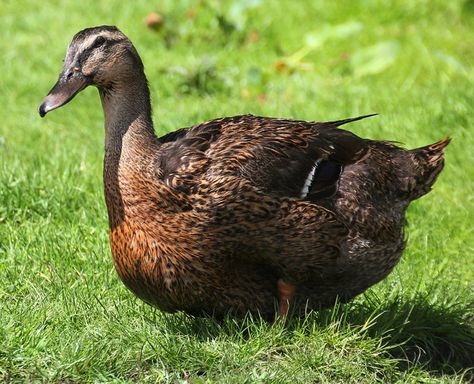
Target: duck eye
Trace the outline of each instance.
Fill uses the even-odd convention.
[[[106,39],[102,36],[98,36],[95,40],[92,46],[93,48],[97,48],[104,44]]]

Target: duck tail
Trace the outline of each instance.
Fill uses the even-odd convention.
[[[416,199],[424,195],[430,191],[437,178],[443,169],[444,165],[444,151],[450,142],[450,138],[447,137],[437,142],[420,148],[404,151],[395,160],[397,165],[397,169],[402,181],[400,185],[403,186],[403,190],[408,193],[410,200]]]

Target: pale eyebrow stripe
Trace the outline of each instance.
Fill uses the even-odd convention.
[[[75,61],[80,62],[85,56],[89,55],[94,48],[92,48],[97,38],[100,36],[104,37],[106,40],[106,44],[111,45],[123,40],[124,39],[117,38],[113,33],[109,33],[105,32],[107,33],[102,33],[94,35],[88,37],[81,43],[80,48],[76,54]]]

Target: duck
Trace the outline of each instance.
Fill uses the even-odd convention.
[[[244,115],[219,118],[159,136],[155,135],[148,83],[141,58],[131,41],[116,26],[100,26],[83,29],[75,35],[68,47],[59,79],[37,109],[41,117],[67,103],[89,85],[98,89],[105,120],[104,192],[108,215],[110,245],[113,262],[120,279],[138,298],[166,312],[183,311],[191,315],[220,317],[229,316],[243,317],[250,313],[269,320],[292,314],[300,315],[339,302],[346,303],[386,277],[401,258],[406,243],[404,233],[406,210],[410,203],[429,192],[444,166],[444,150],[451,140],[445,138],[433,144],[410,150],[401,147],[394,142],[363,138],[339,127],[374,115],[322,122]]]

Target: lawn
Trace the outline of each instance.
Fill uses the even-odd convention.
[[[469,382],[474,379],[474,174],[474,1],[286,1],[252,0],[230,1],[64,1],[4,0],[0,2],[0,54],[2,122],[0,126],[0,382],[229,383]],[[140,302],[122,285],[113,267],[108,242],[108,226],[102,186],[103,117],[96,89],[87,89],[68,105],[41,120],[35,110],[58,76],[67,44],[79,29],[102,24],[117,25],[134,43],[143,59],[150,84],[156,130],[159,135],[215,117],[247,113],[312,120],[334,120],[378,111],[379,116],[347,127],[362,137],[396,140],[409,147],[426,145],[449,135],[453,140],[446,152],[446,167],[431,193],[410,205],[406,233],[408,244],[404,257],[391,275],[349,304],[309,314],[305,319],[294,319],[286,326],[268,324],[258,319],[214,321],[177,314],[165,314]],[[150,11],[160,11],[165,21],[157,32],[146,27],[143,21]]]

